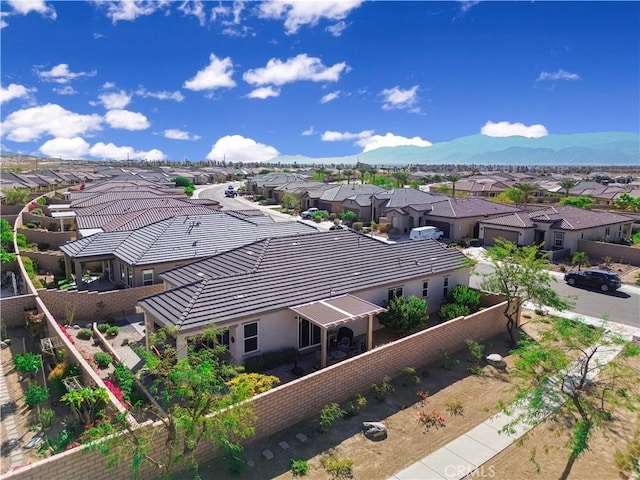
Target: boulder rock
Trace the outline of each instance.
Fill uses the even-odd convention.
[[[501,355],[495,353],[487,356],[486,359],[487,363],[499,369],[506,369],[506,363],[504,359]]]
[[[372,440],[381,440],[387,438],[387,427],[383,423],[379,422],[363,422],[364,435],[368,438]]]

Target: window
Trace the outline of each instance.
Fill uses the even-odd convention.
[[[422,282],[422,296],[423,298],[427,298],[428,297],[428,293],[429,281],[427,280]]]
[[[555,232],[554,235],[554,247],[561,248],[563,247],[564,241],[564,232]]]
[[[143,286],[153,285],[153,269],[149,269],[147,270],[143,270],[142,273],[142,278]]]
[[[394,298],[398,298],[403,296],[403,288],[401,287],[395,287],[397,288],[393,288],[388,291],[388,301],[390,301]]]
[[[298,319],[299,331],[299,335],[298,348],[301,349],[321,344],[321,331],[319,327],[311,322],[303,318],[299,317]]]
[[[244,352],[245,354],[257,351],[258,349],[258,322],[253,322],[243,325],[244,339]]]
[[[605,230],[605,239],[608,239],[610,237],[611,229],[610,227],[606,227]]]
[[[226,329],[216,333],[216,340],[218,344],[224,346],[228,351],[230,348],[230,334],[229,329]]]
[[[449,288],[449,276],[445,276],[443,280],[443,297],[446,298],[448,294]]]

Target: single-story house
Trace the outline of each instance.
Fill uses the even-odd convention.
[[[98,233],[63,245],[59,248],[65,255],[65,266],[68,278],[73,273],[79,280],[91,265],[100,265],[104,278],[108,280],[117,288],[130,288],[160,283],[158,275],[162,271],[219,253],[234,249],[263,238],[304,234],[318,231],[314,226],[295,221],[275,222],[271,216],[242,216],[235,213],[214,212],[206,215],[185,215],[168,218],[132,231],[115,231]]]
[[[514,212],[510,214],[480,221],[479,239],[487,246],[495,245],[495,238],[501,237],[518,245],[542,245],[543,250],[556,250],[567,249],[572,253],[576,251],[578,239],[592,240],[615,241],[628,240],[631,236],[631,229],[634,218],[629,216],[610,212],[584,209],[572,206],[555,206],[529,211]]]
[[[429,312],[437,312],[450,290],[458,285],[468,285],[470,270],[465,256],[456,249],[449,249],[434,240],[392,244],[348,231],[326,231],[321,233],[264,239],[161,274],[166,288],[164,292],[141,299],[137,304],[145,317],[146,332],[150,333],[161,327],[168,327],[174,337],[178,352],[185,355],[187,342],[214,328],[222,331],[221,340],[228,349],[232,362],[241,363],[248,357],[293,346],[302,352],[320,347],[325,365],[327,343],[340,327],[346,326],[352,330],[354,337],[364,337],[367,348],[372,348],[372,331],[381,327],[376,317],[393,296],[415,296],[426,299]]]
[[[353,211],[357,215],[357,220],[368,223],[372,220],[371,209],[371,200],[375,194],[384,192],[386,190],[373,184],[326,184],[320,188],[307,190],[301,197],[301,208],[306,209],[314,207],[339,215],[346,211]]]

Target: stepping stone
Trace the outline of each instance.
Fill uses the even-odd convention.
[[[268,449],[266,449],[262,451],[262,456],[268,460],[270,460],[274,458],[274,455],[272,451]]]
[[[253,460],[249,460],[245,463],[247,463],[247,466],[251,468],[254,467],[255,464]]]
[[[286,441],[283,441],[279,442],[279,445],[282,450],[285,450],[289,449],[289,445]]]
[[[307,441],[307,437],[306,435],[302,433],[298,433],[297,435],[296,433],[296,439],[302,443],[304,443]]]

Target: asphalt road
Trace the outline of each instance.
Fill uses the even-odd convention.
[[[564,282],[562,274],[554,274],[557,280],[552,287],[562,296],[567,297],[574,296],[575,306],[571,311],[583,315],[598,318],[606,318],[610,321],[620,323],[634,327],[640,327],[640,288],[624,285],[616,292],[603,293],[578,287],[571,287]],[[470,286],[478,288],[484,275],[491,273],[491,266],[483,263],[478,263],[470,279]]]

